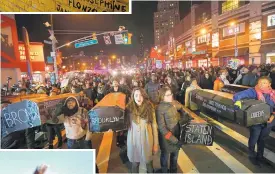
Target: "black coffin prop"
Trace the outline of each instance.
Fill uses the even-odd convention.
[[[91,132],[105,132],[111,129],[113,131],[123,130],[126,129],[126,121],[124,117],[125,115],[126,95],[122,93],[111,93],[107,95],[95,106],[95,107],[88,112],[89,120],[89,128]]]
[[[216,117],[216,118],[220,117],[228,119],[244,126],[249,126],[264,123],[267,121],[270,116],[270,106],[265,103],[261,101],[250,99],[252,100],[246,100],[242,101],[242,108],[239,110],[234,110],[234,104],[232,100],[233,96],[232,94],[217,91],[207,90],[195,90],[191,92],[191,101],[197,103],[199,108],[201,112],[206,114],[212,117]]]
[[[194,123],[190,122],[184,125],[181,125],[181,130],[180,139],[183,144],[202,145],[208,146],[212,146],[213,145],[214,137],[214,129],[211,125],[206,122],[198,123]]]
[[[249,89],[249,87],[240,85],[225,85],[221,90],[222,92],[226,92],[231,94],[235,94],[235,93],[243,91],[247,89]]]
[[[237,111],[236,112],[236,122],[239,124],[249,127],[249,126],[258,124],[265,123],[267,122],[270,116],[270,106],[258,100],[245,100],[240,102],[242,102],[242,108]]]

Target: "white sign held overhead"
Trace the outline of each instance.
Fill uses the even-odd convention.
[[[56,53],[55,52],[51,52],[51,57],[55,57]]]
[[[122,34],[116,34],[118,35],[114,35],[115,39],[115,43],[118,44],[124,44],[124,40]]]
[[[110,36],[103,36],[104,40],[106,45],[108,45],[112,44]]]
[[[50,44],[51,46],[52,42],[53,41],[44,40],[45,45],[46,44]]]

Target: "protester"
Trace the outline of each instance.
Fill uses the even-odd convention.
[[[158,150],[158,143],[159,145],[158,137],[157,122],[156,124],[155,110],[153,104],[149,100],[147,95],[142,88],[135,88],[132,93],[130,101],[126,108],[126,113],[128,120],[128,124],[127,147],[127,152],[129,160],[132,164],[132,168],[131,173],[146,173],[146,171],[139,171],[139,166],[146,166],[148,173],[153,173],[153,154],[156,154]]]
[[[168,161],[170,155],[170,168],[169,172],[172,173],[177,173],[177,162],[179,150],[182,145],[182,143],[179,139],[180,135],[180,124],[179,126],[180,117],[178,112],[183,106],[179,103],[173,100],[173,94],[170,88],[166,87],[162,87],[159,92],[160,98],[160,103],[157,107],[156,111],[156,115],[159,133],[160,134],[159,138],[159,142],[161,151],[161,155],[160,159],[162,172],[164,173],[168,173]]]
[[[258,73],[258,70],[256,66],[252,66],[249,68],[249,72],[245,75],[244,76],[242,81],[242,85],[245,86],[255,87],[257,80],[259,77],[257,73]]]
[[[191,83],[189,87],[187,87],[185,94],[185,107],[189,108],[193,111],[197,111],[198,109],[198,108],[197,104],[191,101],[190,96],[191,98],[190,92],[191,92],[196,89],[202,89],[198,86],[197,81],[196,79],[191,79]]]
[[[156,74],[152,73],[151,77],[151,81],[146,84],[145,86],[145,90],[149,97],[149,98],[153,103],[154,104],[158,104],[159,102],[158,90],[160,89],[160,85],[157,81],[157,77]]]
[[[259,124],[250,126],[249,128],[250,132],[250,135],[248,143],[249,153],[249,157],[252,162],[257,165],[258,165],[260,164],[258,163],[263,161],[264,150],[265,146],[265,140],[269,135],[270,132],[272,128],[275,124],[274,116],[275,102],[275,92],[271,87],[271,79],[268,77],[264,76],[259,78],[258,82],[255,88],[251,88],[241,92],[237,93],[233,96],[233,101],[238,108],[242,108],[241,101],[241,100],[246,99],[253,99],[260,100],[270,105],[270,111],[271,115],[267,123]],[[255,146],[257,142],[257,154],[255,151]]]
[[[214,88],[212,88],[216,91],[221,91],[221,89],[225,86],[223,85],[228,85],[229,83],[229,82],[226,78],[226,77],[228,73],[227,71],[223,70],[222,70],[218,73],[220,74],[218,78],[216,79],[214,83]]]

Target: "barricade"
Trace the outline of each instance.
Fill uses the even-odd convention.
[[[247,86],[237,85],[231,84],[229,85],[225,85],[221,90],[222,92],[231,93],[229,94],[234,94],[238,92],[244,91],[245,90],[250,88]]]

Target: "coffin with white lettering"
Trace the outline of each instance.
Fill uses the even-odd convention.
[[[206,122],[198,123],[193,123],[191,122],[187,124],[181,125],[181,131],[180,138],[181,142],[185,144],[200,145],[211,146],[213,145],[214,137],[214,127]]]
[[[231,94],[235,94],[235,93],[243,91],[249,89],[249,88],[248,86],[236,85],[231,84],[229,85],[225,85],[221,90],[222,92],[226,92]]]
[[[237,111],[236,112],[236,122],[240,124],[248,127],[249,126],[258,124],[265,123],[267,122],[270,116],[270,106],[266,104],[261,101],[257,100],[249,99],[250,100],[245,100],[241,101],[242,103],[242,108]]]
[[[88,112],[90,129],[91,132],[105,132],[111,129],[112,131],[125,130],[126,128],[126,122],[124,117],[125,115],[126,95],[122,93],[111,93],[107,95],[95,106],[95,107]]]
[[[24,101],[8,105],[8,106],[1,110],[1,136],[4,137],[9,134],[13,132],[23,130],[29,128],[35,127],[41,125],[41,121],[40,116],[38,105],[34,102],[29,100],[24,100]]]

